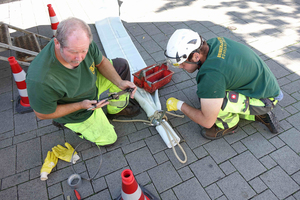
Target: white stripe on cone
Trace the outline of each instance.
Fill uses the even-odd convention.
[[[18,89],[19,93],[20,96],[23,97],[28,97],[27,89]]]
[[[50,16],[51,23],[54,24],[59,22],[57,17],[55,16],[51,17]]]
[[[123,192],[123,189],[121,192],[121,196],[123,200],[139,200],[142,194],[141,187],[140,189],[139,184],[137,190],[133,193],[131,194],[127,194]],[[146,198],[145,196],[145,200],[147,200]]]
[[[13,73],[14,78],[16,82],[20,82],[25,80],[26,74],[23,69],[21,72],[17,73]]]

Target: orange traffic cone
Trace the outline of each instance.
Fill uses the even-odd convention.
[[[122,181],[122,190],[120,196],[115,200],[158,200],[158,198],[157,198],[150,193],[149,191],[144,188],[139,186],[135,179],[131,170],[130,169],[126,169],[121,173]]]
[[[19,92],[20,98],[18,97],[17,105],[16,106],[16,110],[18,113],[22,113],[31,112],[33,111],[31,107],[30,108],[29,100],[27,92],[27,88],[25,80],[26,74],[24,71],[15,59],[16,58],[12,56],[8,58],[15,81]]]
[[[50,18],[51,23],[51,27],[53,31],[53,36],[54,38],[56,33],[57,27],[59,23],[58,19],[53,9],[51,4],[46,5],[48,6],[48,10]]]

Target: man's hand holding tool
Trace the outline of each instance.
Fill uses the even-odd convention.
[[[98,107],[102,107],[109,104],[108,100],[113,99],[119,99],[119,96],[129,93],[130,94],[135,90],[132,88],[128,88],[124,90],[117,93],[114,93],[110,94],[110,96],[100,99],[98,99],[96,104],[95,104],[91,107],[86,110],[93,110],[97,108]]]

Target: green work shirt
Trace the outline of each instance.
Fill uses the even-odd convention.
[[[57,105],[78,102],[88,99],[89,100],[95,100],[97,97],[97,92],[98,90],[96,86],[97,74],[97,69],[95,65],[100,64],[102,60],[102,53],[94,42],[90,44],[88,52],[85,58],[76,69],[71,69],[67,68],[61,64],[55,56],[54,45],[54,40],[51,40],[43,49],[32,62],[29,67],[26,77],[28,95],[31,107],[38,113],[46,114],[50,114],[56,111]],[[80,110],[54,120],[60,123],[75,123],[84,121],[89,118],[93,111],[89,111],[85,110]]]
[[[208,40],[207,42],[210,48],[206,60],[200,68],[196,76],[197,84],[197,94],[199,98],[225,98],[225,90],[231,90],[242,94],[248,97],[257,98],[257,99],[274,97],[278,96],[280,92],[280,88],[274,75],[265,63],[255,52],[245,45],[223,37],[219,37]]]

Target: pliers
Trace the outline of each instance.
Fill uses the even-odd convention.
[[[124,90],[116,93],[117,92],[113,93],[110,93],[110,96],[100,99],[97,100],[97,104],[98,103],[101,101],[105,100],[105,101],[113,99],[119,99],[120,96],[125,94],[130,93],[135,89],[132,88],[128,88]],[[96,104],[93,105],[93,106],[87,109],[88,110],[90,110],[96,108]]]

